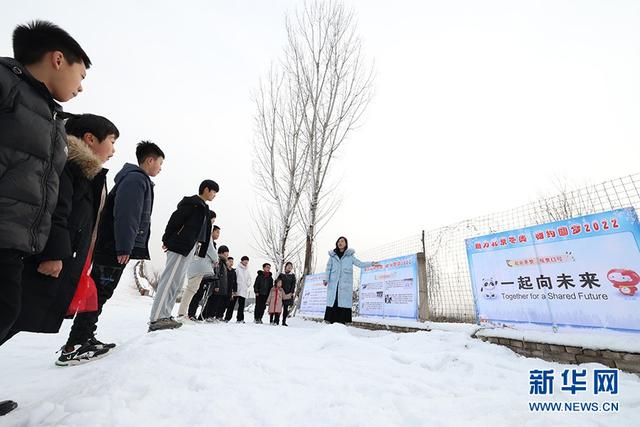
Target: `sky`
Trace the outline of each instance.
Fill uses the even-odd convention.
[[[318,238],[318,268],[340,234],[349,237],[350,246],[361,252],[403,237],[473,217],[522,205],[552,191],[557,177],[579,186],[639,172],[640,100],[640,3],[632,1],[407,1],[350,0],[344,3],[355,12],[364,55],[375,67],[375,95],[359,128],[351,134],[331,172],[343,203]],[[300,1],[138,1],[85,2],[70,0],[64,2],[26,1],[15,3],[0,14],[0,56],[12,56],[11,35],[15,25],[37,18],[51,20],[65,29],[80,42],[93,61],[80,96],[64,105],[68,112],[106,115],[121,130],[114,157],[107,164],[112,178],[125,162],[135,162],[135,144],[144,138],[154,141],[167,153],[162,173],[157,177],[151,244],[153,264],[159,270],[164,263],[160,239],[169,216],[183,196],[195,194],[202,179],[216,179],[222,190],[211,205],[223,230],[219,242],[230,247],[232,256],[249,255],[256,271],[265,259],[255,250],[251,212],[258,200],[251,180],[255,106],[251,96],[273,63],[278,61],[285,45],[285,16],[304,4]]]

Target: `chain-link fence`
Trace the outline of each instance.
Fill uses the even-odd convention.
[[[446,322],[475,322],[476,318],[466,251],[465,239],[567,219],[579,216],[599,213],[615,209],[630,207],[640,210],[640,174],[636,174],[573,190],[562,190],[557,194],[513,209],[474,218],[433,230],[427,231],[359,253],[361,259],[380,260],[424,251],[426,259],[426,281],[430,320]]]

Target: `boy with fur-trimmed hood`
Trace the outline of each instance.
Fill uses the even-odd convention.
[[[79,344],[90,343],[98,349],[113,349],[116,343],[104,343],[95,336],[98,321],[105,304],[112,296],[121,279],[124,270],[130,259],[149,259],[148,243],[150,238],[151,218],[154,200],[154,184],[151,179],[160,173],[165,157],[164,152],[152,141],[142,141],[136,145],[137,164],[126,163],[115,177],[115,185],[107,196],[97,235],[91,275],[96,284],[98,304],[97,311],[78,313],[75,318],[65,348],[70,349]],[[57,364],[63,364],[64,360],[58,360]]]
[[[69,119],[65,126],[68,137],[69,156],[60,179],[58,202],[52,216],[51,232],[44,249],[40,254],[26,259],[22,277],[22,296],[23,306],[18,319],[12,327],[9,337],[20,331],[48,333],[58,333],[74,295],[87,258],[94,250],[99,220],[106,196],[106,170],[101,167],[115,152],[114,145],[119,135],[118,129],[106,118],[90,114],[84,114]],[[62,357],[67,364],[101,355],[102,351],[87,343],[82,343],[70,348],[62,347]]]

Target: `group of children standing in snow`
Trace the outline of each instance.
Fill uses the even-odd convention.
[[[69,336],[55,364],[62,366],[74,365],[105,354],[116,345],[96,339],[97,322],[104,305],[111,297],[129,260],[149,258],[150,226],[154,200],[154,184],[150,179],[160,173],[166,154],[151,141],[141,141],[136,148],[136,164],[128,163],[115,175],[115,187],[107,191],[107,170],[102,167],[114,154],[120,130],[107,118],[91,114],[75,115],[64,113],[58,102],[66,102],[82,92],[82,81],[91,65],[88,55],[68,33],[50,22],[36,21],[16,27],[13,34],[14,58],[0,58],[0,282],[0,346],[20,331],[57,333],[64,318],[75,318]],[[170,316],[186,276],[190,279],[179,310],[180,321],[196,320],[197,307],[201,306],[200,319],[230,320],[238,302],[237,322],[243,322],[244,306],[251,280],[248,270],[249,257],[243,257],[236,273],[227,247],[214,245],[221,229],[213,224],[216,216],[207,205],[220,190],[217,182],[207,179],[200,184],[198,194],[183,198],[167,224],[162,240],[167,256],[166,266],[160,277],[150,315],[149,331],[177,328],[183,324]],[[260,324],[267,303],[272,324],[278,324],[280,312],[284,312],[283,325],[295,293],[295,276],[290,263],[274,285],[267,263],[255,278],[256,304],[255,322]],[[18,406],[12,401],[1,401],[0,416]]]

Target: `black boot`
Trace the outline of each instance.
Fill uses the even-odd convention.
[[[0,416],[3,416],[7,414],[17,408],[18,404],[16,402],[9,400],[5,400],[7,401],[1,401],[0,404]]]

